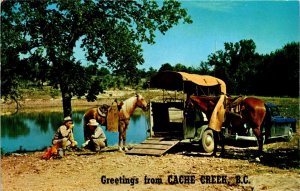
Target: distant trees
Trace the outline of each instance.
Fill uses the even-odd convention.
[[[299,43],[293,42],[286,45],[282,48],[270,53],[266,55],[260,55],[255,51],[256,46],[253,40],[242,40],[235,43],[224,43],[224,50],[219,50],[209,56],[207,62],[202,62],[201,67],[208,70],[209,73],[224,80],[227,85],[228,93],[235,94],[277,96],[292,96],[296,97],[299,96]]]
[[[251,83],[249,83],[249,79],[252,79],[255,74],[257,73],[255,65],[259,56],[258,53],[255,52],[256,46],[253,40],[242,40],[235,43],[227,43],[229,42],[224,43],[224,51],[220,50],[210,55],[207,62],[213,69],[214,75],[226,81],[227,85],[228,92],[235,94],[242,92],[245,94],[249,93]]]
[[[198,74],[215,76],[225,81],[227,88],[227,93],[235,95],[241,94],[248,95],[281,96],[286,96],[299,97],[299,42],[292,42],[285,45],[281,48],[269,54],[263,55],[256,52],[256,47],[255,43],[252,39],[248,40],[245,39],[235,43],[229,42],[224,43],[224,50],[217,50],[216,52],[209,55],[207,61],[202,61],[198,68],[188,67],[179,63],[173,66],[169,63],[162,64],[158,71],[181,71]]]
[[[300,44],[295,42],[287,44],[282,48],[275,51],[267,55],[261,56],[261,60],[257,67],[257,75],[255,80],[254,78],[256,88],[256,92],[261,95],[274,96],[288,96],[299,97],[299,60],[300,56],[299,55],[300,51],[299,48]]]
[[[170,65],[172,64],[166,63],[164,64],[162,64],[158,71],[158,72],[167,71],[179,71],[183,72],[194,73],[198,71],[195,68],[191,67],[187,67],[184,65],[180,63],[178,63],[174,66]]]
[[[250,39],[251,40],[243,40],[234,43],[230,42],[224,43],[224,50],[219,50],[209,55],[207,61],[203,61],[200,63],[198,68],[194,67],[188,67],[183,64],[179,63],[172,65],[169,63],[162,64],[159,69],[155,69],[151,66],[148,70],[142,69],[136,71],[134,81],[124,78],[123,75],[113,75],[105,68],[100,68],[97,72],[100,76],[104,76],[101,82],[103,89],[112,88],[117,88],[121,89],[125,86],[138,88],[148,88],[149,86],[148,82],[155,73],[165,71],[177,71],[215,76],[225,81],[227,86],[227,93],[234,95],[240,95],[238,94],[249,95],[278,96],[290,96],[295,97],[299,96],[299,43],[294,42],[289,43],[269,54],[263,55],[256,52],[256,46],[254,41]]]

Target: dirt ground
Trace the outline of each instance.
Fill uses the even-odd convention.
[[[60,159],[41,160],[42,152],[38,152],[22,154],[15,154],[1,158],[2,183],[2,190],[8,191],[13,190],[150,190],[148,191],[157,190],[300,190],[300,185],[299,150],[297,146],[290,148],[290,143],[280,143],[280,149],[277,142],[266,146],[264,156],[260,162],[254,160],[254,155],[257,148],[253,147],[242,148],[231,146],[226,146],[226,154],[224,158],[208,156],[197,151],[197,145],[184,144],[180,144],[161,157],[147,156],[128,155],[113,148],[97,153],[79,151],[77,152],[68,152],[64,158]],[[292,142],[299,142],[299,139]]]
[[[264,155],[261,161],[256,161],[254,155],[258,147],[237,147],[236,145],[226,146],[226,154],[223,158],[209,156],[200,152],[198,145],[184,144],[180,144],[161,157],[147,156],[128,155],[113,148],[109,148],[105,151],[97,153],[79,151],[75,152],[67,152],[67,154],[63,159],[40,160],[44,152],[22,153],[17,153],[6,156],[1,156],[1,185],[0,190],[8,191],[23,190],[107,190],[137,190],[141,191],[166,190],[209,190],[300,190],[300,151],[299,126],[297,132],[292,141],[288,142],[272,143],[264,146]],[[58,104],[60,100],[48,103],[52,106]],[[28,104],[32,100],[27,100]]]

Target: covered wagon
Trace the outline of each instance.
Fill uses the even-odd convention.
[[[214,148],[213,130],[217,131],[221,131],[223,121],[224,121],[226,86],[222,80],[212,76],[193,74],[182,72],[167,71],[158,73],[151,78],[150,85],[151,89],[159,89],[162,95],[157,99],[150,100],[150,138],[130,151],[129,154],[140,154],[161,155],[180,141],[187,141],[199,143],[203,148],[205,152],[212,152]],[[186,101],[191,95],[216,96],[218,100],[211,117],[209,119],[201,110],[188,110],[186,107]]]

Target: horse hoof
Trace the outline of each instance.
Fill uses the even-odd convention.
[[[122,147],[119,147],[118,150],[119,152],[123,152]]]
[[[124,151],[127,152],[128,150],[128,148],[126,147],[124,147]]]
[[[255,160],[256,162],[260,162],[260,160],[261,162],[260,157],[256,157]]]

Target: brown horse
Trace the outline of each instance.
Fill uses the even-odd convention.
[[[87,141],[90,136],[91,133],[90,130],[87,125],[88,124],[90,119],[96,119],[97,122],[101,125],[106,126],[106,117],[108,109],[111,106],[104,104],[96,108],[92,108],[85,112],[83,119],[84,117],[84,140]]]
[[[258,153],[259,157],[262,154],[263,150],[263,135],[261,130],[264,120],[266,114],[266,110],[265,103],[261,100],[257,98],[252,97],[248,97],[243,100],[240,105],[241,109],[241,114],[243,123],[248,125],[252,128],[253,132],[257,139],[258,143]],[[238,127],[236,128],[240,128],[242,127]]]
[[[225,102],[226,109],[224,125],[230,124],[233,128],[239,130],[244,129],[245,124],[252,128],[253,132],[256,137],[258,141],[258,153],[259,157],[262,153],[263,147],[263,137],[261,129],[266,114],[266,110],[265,105],[263,101],[257,98],[251,97],[241,99],[241,96],[236,99],[227,98]],[[217,97],[190,96],[191,103],[196,104],[199,108],[201,110],[206,114],[208,119],[209,119],[217,102],[219,98]],[[238,108],[240,113],[231,112],[231,108]],[[223,140],[220,140],[222,145],[222,150],[221,154],[224,155],[224,147]],[[216,154],[216,150],[217,144],[215,144],[214,154]],[[221,139],[224,137],[221,135]]]
[[[144,111],[147,110],[148,106],[147,102],[145,100],[142,95],[138,94],[136,94],[136,95],[127,99],[119,105],[119,113],[118,111],[119,119],[118,131],[119,133],[119,141],[118,146],[119,144],[119,150],[122,151],[123,147],[126,152],[128,150],[126,146],[126,131],[128,127],[130,121],[130,117],[133,113],[137,107],[138,107],[144,110]],[[105,114],[101,114],[101,111],[97,108],[93,108],[89,110],[84,114],[84,124],[85,140],[87,137],[87,133],[88,131],[87,124],[90,119],[95,119],[102,125],[106,125],[106,116]],[[105,108],[104,108],[102,113],[105,113]]]

